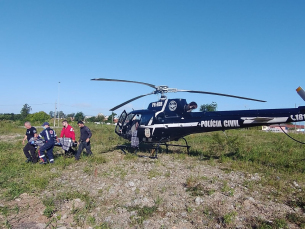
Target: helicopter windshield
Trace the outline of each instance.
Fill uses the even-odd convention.
[[[141,119],[140,124],[143,125],[147,125],[150,120],[152,117],[152,115],[150,114],[143,114],[141,117]]]
[[[137,130],[140,125],[148,125],[149,121],[152,119],[153,115],[153,113],[135,113],[132,112],[128,114],[124,110],[118,121],[115,131],[118,135],[126,134],[135,130]]]
[[[128,115],[126,119],[125,118],[124,126],[126,126],[129,122],[130,124],[130,121],[134,120],[134,119],[136,115],[131,113],[129,114]]]
[[[147,125],[150,120],[152,116],[151,114],[139,114],[129,113],[124,122],[124,128],[126,125],[127,129],[129,125],[132,126],[136,123],[138,123],[140,125]]]

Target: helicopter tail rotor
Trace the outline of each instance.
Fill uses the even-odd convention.
[[[296,90],[300,97],[305,101],[305,91],[300,87],[299,86]]]

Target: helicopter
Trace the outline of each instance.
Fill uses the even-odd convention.
[[[126,80],[101,78],[90,79],[96,81],[107,81],[131,83],[135,83],[145,85],[155,90],[147,94],[141,95],[124,102],[110,109],[111,112],[133,101],[148,95],[157,94],[161,94],[160,99],[149,104],[147,109],[139,110],[134,110],[128,113],[124,110],[119,117],[115,130],[116,134],[131,142],[131,147],[138,148],[140,143],[145,143],[156,144],[155,148],[157,152],[160,145],[165,145],[167,151],[169,146],[177,146],[186,147],[188,151],[190,147],[184,137],[191,134],[216,131],[223,131],[231,129],[245,128],[257,126],[287,123],[294,122],[305,121],[305,106],[300,106],[296,108],[274,109],[246,110],[191,112],[198,107],[196,102],[187,103],[186,99],[170,99],[164,94],[174,92],[184,92],[216,95],[260,102],[265,102],[267,101],[232,95],[205,91],[183,90],[169,87],[164,85],[160,86],[142,82]],[[305,92],[301,87],[297,87],[297,92],[305,102]],[[173,141],[177,141],[183,139],[186,145],[177,145],[167,143]],[[123,145],[118,147],[125,153],[126,146]]]

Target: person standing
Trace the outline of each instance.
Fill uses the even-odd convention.
[[[64,138],[63,137],[67,138],[72,139],[73,143],[75,143],[75,134],[74,129],[73,127],[69,125],[67,120],[66,120],[62,121],[62,123],[63,127],[61,131],[60,138]],[[74,156],[75,152],[74,149],[71,147],[69,147],[69,150],[65,150],[65,152],[66,156],[70,151]]]
[[[31,162],[36,163],[37,161],[36,150],[35,145],[31,144],[29,141],[32,138],[37,137],[37,132],[36,128],[31,126],[31,123],[27,121],[27,122],[24,123],[25,128],[27,129],[22,144],[24,145],[26,140],[28,141],[27,143],[24,147],[23,150],[24,153],[27,159],[26,161],[27,163]],[[29,153],[30,150],[30,155]]]
[[[89,128],[87,126],[86,127],[82,121],[78,121],[78,125],[80,128],[80,134],[79,145],[78,150],[76,154],[75,159],[78,160],[80,159],[80,156],[84,148],[86,149],[86,152],[88,156],[92,156],[93,155],[91,149],[90,143],[90,139],[92,135],[92,134]]]
[[[48,162],[46,157],[45,154],[45,150],[46,152],[50,163],[54,163],[54,159],[53,150],[55,143],[55,142],[57,139],[57,137],[55,131],[52,129],[50,127],[48,122],[44,122],[42,126],[43,126],[44,130],[39,134],[38,139],[43,138],[44,138],[45,142],[46,143],[42,146],[40,148],[38,152],[39,152],[39,158],[43,161],[39,163],[41,164],[45,164]]]

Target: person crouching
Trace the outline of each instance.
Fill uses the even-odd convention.
[[[45,154],[45,150],[50,163],[54,163],[54,159],[53,150],[55,143],[55,141],[57,138],[55,131],[52,129],[50,127],[48,122],[44,122],[42,126],[43,126],[44,130],[38,135],[38,139],[43,138],[44,138],[45,142],[46,143],[42,146],[40,148],[38,152],[39,153],[39,157],[42,161],[41,160],[40,164],[45,164],[48,162],[46,157]]]

